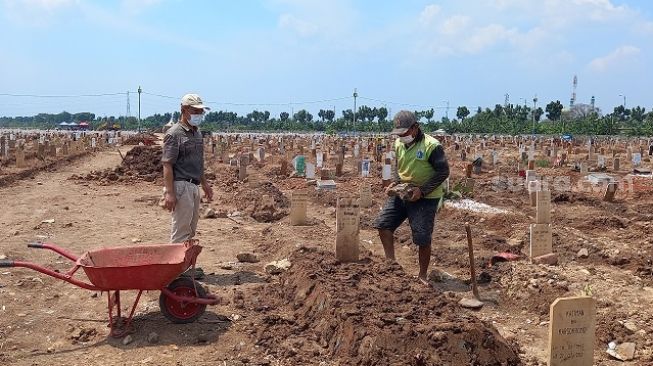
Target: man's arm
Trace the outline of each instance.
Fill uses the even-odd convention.
[[[206,179],[204,173],[202,173],[201,180],[201,185],[206,197],[207,201],[212,201],[213,195],[213,191],[211,186]]]
[[[162,157],[163,173],[165,188],[164,203],[164,207],[170,211],[174,211],[176,204],[176,196],[174,186],[174,178],[173,165],[177,160],[179,152],[179,146],[177,138],[171,135],[165,135],[164,141]]]
[[[422,192],[422,196],[426,196],[439,186],[448,178],[449,174],[449,166],[442,145],[438,145],[431,153],[428,160],[431,165],[435,171],[435,174],[426,182],[420,187],[420,191]]]

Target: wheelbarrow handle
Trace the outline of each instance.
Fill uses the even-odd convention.
[[[68,252],[64,249],[52,243],[33,242],[33,243],[26,244],[28,248],[43,249],[47,249],[51,250],[68,259],[72,261],[77,261],[78,257]]]
[[[0,268],[7,267],[14,267],[14,261],[12,260],[7,259],[4,259],[0,260]]]

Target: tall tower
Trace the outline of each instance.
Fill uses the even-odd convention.
[[[130,116],[130,98],[129,91],[127,91],[126,94],[126,114],[125,119],[128,119]]]
[[[578,80],[576,75],[574,75],[573,79],[572,96],[571,94],[570,104],[570,108],[574,106],[576,99],[576,92],[577,88]]]

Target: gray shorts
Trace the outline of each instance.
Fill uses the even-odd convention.
[[[398,197],[389,197],[378,217],[373,225],[374,228],[395,231],[407,218],[411,229],[413,242],[418,246],[427,246],[431,244],[436,215],[438,204],[440,199],[421,199],[415,202],[408,202],[403,200]]]

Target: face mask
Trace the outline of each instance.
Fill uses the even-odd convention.
[[[409,144],[413,142],[414,141],[414,137],[410,135],[407,136],[399,137],[400,141],[405,144]]]
[[[199,126],[203,121],[204,117],[204,113],[200,113],[202,114],[191,114],[188,123],[192,126]]]

